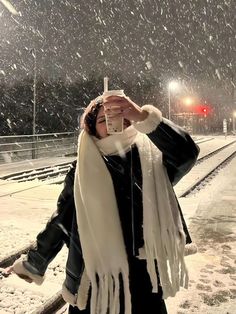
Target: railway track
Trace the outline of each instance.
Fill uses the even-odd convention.
[[[41,181],[45,181],[51,178],[57,177],[58,175],[65,174],[68,170],[71,163],[72,162],[65,162],[65,163],[53,165],[54,166],[43,167],[22,171],[16,172],[0,177],[1,180],[9,180],[19,182],[32,181],[36,179],[40,180]]]
[[[200,190],[204,188],[205,182],[209,182],[209,180],[217,174],[219,170],[226,166],[229,161],[236,156],[236,140],[223,146],[203,154],[200,156],[196,164],[193,168],[190,173],[185,176],[175,187],[175,191],[178,197],[185,197],[189,196],[193,193],[196,193]],[[65,313],[67,307],[62,299],[60,289],[54,293],[55,294],[34,310],[28,313],[34,314],[38,313],[43,314],[49,314],[54,313],[61,314]],[[25,254],[34,244],[31,244],[25,247],[6,257],[0,261],[0,268],[4,268],[12,264],[13,261],[18,258],[21,254]],[[16,193],[20,193],[22,191],[18,190],[4,195],[0,195],[2,197]],[[43,184],[48,184],[49,180],[46,180],[40,183]],[[69,163],[61,166],[68,169]],[[64,179],[60,178],[62,183]],[[19,173],[17,180],[19,179]],[[35,186],[31,187],[35,189]],[[5,277],[4,280],[8,280]],[[23,178],[21,176],[20,180]],[[1,280],[1,274],[0,277]]]
[[[41,167],[24,171],[16,172],[0,177],[0,180],[4,180],[0,184],[0,186],[12,184],[12,182],[17,182],[19,183],[24,182],[35,181],[33,185],[31,183],[30,187],[24,187],[23,189],[19,189],[0,194],[0,197],[11,195],[25,191],[29,189],[33,189],[41,186],[44,184],[59,184],[63,183],[65,176],[68,171],[71,164],[71,160],[70,162],[66,162],[52,166],[46,167]],[[205,160],[204,159],[208,158],[216,153],[221,150],[232,144],[233,143],[228,143],[221,147],[213,150],[202,156],[198,158],[197,164]],[[204,138],[196,141],[196,143],[200,144],[211,141],[215,138]]]
[[[66,174],[70,166],[71,162],[70,160],[70,162],[66,162],[46,167],[37,167],[32,169],[21,171],[14,172],[0,177],[0,180],[5,180],[7,181],[1,184],[7,184],[10,182],[14,181],[19,182],[23,182],[36,180],[43,181],[47,181],[53,178],[58,178],[58,176],[62,176]],[[195,142],[199,144],[213,140],[215,138],[201,138]]]
[[[236,153],[236,141],[231,142],[233,143],[228,144],[221,148],[219,148],[213,152],[212,151],[199,158],[190,173],[186,174],[182,179],[178,185],[174,188],[178,198],[179,197],[185,197],[191,193],[195,190],[195,194],[197,188],[203,188],[204,186],[203,182],[210,179],[214,174],[218,172],[220,168],[227,165],[230,160],[235,157]]]

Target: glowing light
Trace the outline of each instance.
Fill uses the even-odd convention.
[[[180,84],[176,81],[172,81],[170,82],[169,82],[168,86],[169,90],[174,90],[178,89],[179,85]]]
[[[213,113],[213,107],[212,109],[211,105],[207,104],[199,104],[194,106],[193,107],[193,112],[194,112],[199,115],[209,115]]]
[[[193,99],[191,97],[187,97],[183,99],[183,103],[188,106],[192,105],[193,103]]]

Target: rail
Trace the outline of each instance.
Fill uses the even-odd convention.
[[[72,155],[76,153],[77,146],[77,142],[78,132],[64,132],[62,133],[52,133],[44,134],[26,135],[22,135],[0,136],[0,163],[7,163],[14,162],[22,160],[31,159],[35,159],[43,157],[68,156]]]

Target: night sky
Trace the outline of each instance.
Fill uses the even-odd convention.
[[[172,79],[178,79],[193,89],[197,88],[220,91],[232,97],[233,88],[236,83],[235,75],[236,67],[236,0],[224,0],[117,0],[113,1],[103,0],[98,1],[92,0],[77,1],[73,0],[64,1],[56,0],[9,0],[19,14],[15,15],[11,14],[0,0],[0,80],[11,83],[33,76],[34,58],[30,51],[35,47],[37,55],[37,74],[52,80],[60,78],[68,83],[77,80],[86,80],[92,72],[102,75],[107,75],[111,78],[118,75],[125,81],[139,78],[143,80],[147,77],[158,77],[165,84]]]

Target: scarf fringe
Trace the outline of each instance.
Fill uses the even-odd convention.
[[[128,274],[123,272],[113,274],[99,274],[97,273],[95,277],[91,280],[92,293],[91,298],[91,314],[107,314],[109,309],[109,314],[120,314],[120,279],[122,279],[124,291],[125,314],[131,314],[131,301],[130,303],[131,298],[130,294],[129,285]]]
[[[154,244],[152,249],[148,248],[148,245],[145,244],[145,249],[147,265],[147,270],[149,274],[153,289],[152,292],[157,294],[158,290],[158,283],[157,279],[159,274],[161,284],[163,291],[163,298],[165,299],[170,296],[174,297],[181,287],[188,288],[188,283],[189,279],[187,270],[183,255],[184,246],[183,242],[178,246],[170,245],[173,251],[168,251],[172,253],[167,256],[167,251],[165,247],[164,247],[161,258],[157,253],[157,249]],[[172,235],[168,234],[169,239],[166,242],[165,246],[169,244],[173,243],[172,239]]]
[[[179,290],[181,286],[187,287],[188,283],[188,275],[186,266],[184,260],[185,237],[180,218],[178,207],[172,186],[167,179],[167,174],[161,165],[160,160],[161,155],[157,153],[156,147],[150,142],[146,136],[142,136],[137,142],[141,160],[142,172],[144,175],[143,181],[147,183],[147,187],[143,186],[143,190],[144,212],[144,239],[147,264],[147,268],[153,288],[153,292],[158,292],[158,285],[157,278],[159,273],[160,282],[163,290],[163,298],[165,299],[176,294]],[[152,188],[155,192],[153,193],[149,192]],[[156,179],[156,174],[158,174],[158,182]],[[154,227],[159,225],[159,229]],[[156,268],[155,261],[158,263]],[[168,198],[169,202],[165,201]]]

